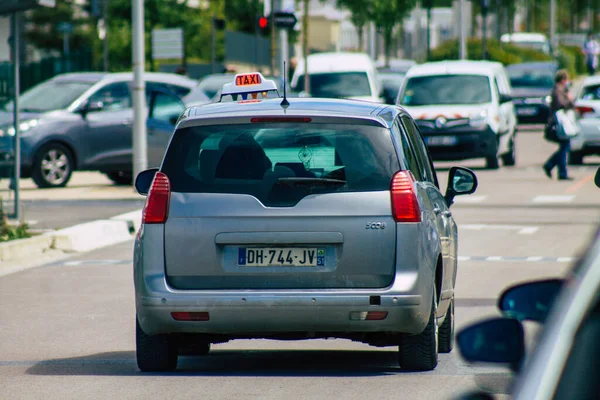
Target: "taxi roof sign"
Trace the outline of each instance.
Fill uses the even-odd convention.
[[[236,99],[238,95],[242,95],[242,98],[246,99],[249,94],[260,93],[265,93],[273,91],[278,92],[277,87],[274,81],[265,79],[260,72],[255,72],[251,73],[236,74],[233,82],[223,85],[221,92],[220,99],[221,100],[223,96],[231,95]]]

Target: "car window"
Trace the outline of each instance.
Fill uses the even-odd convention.
[[[132,107],[130,92],[128,85],[124,82],[109,84],[101,88],[93,94],[91,95],[89,100],[91,104],[97,104],[101,107],[101,111],[113,111],[127,109]]]
[[[176,132],[165,158],[163,170],[170,178],[173,192],[202,193],[227,193],[252,195],[268,206],[293,206],[304,197],[313,194],[340,192],[359,192],[389,190],[391,178],[399,167],[389,131],[384,127],[358,123],[346,124],[312,123],[262,123],[204,126],[184,128]]]
[[[406,116],[403,116],[402,120],[407,131],[409,140],[414,148],[417,159],[421,169],[421,174],[424,179],[439,187],[437,178],[429,152],[429,151],[416,125],[412,119]]]
[[[402,94],[400,97],[400,103],[407,106],[440,105],[447,105],[482,104],[491,102],[491,90],[488,76],[478,75],[430,75],[428,76],[417,76],[409,78],[405,81]]]
[[[20,98],[19,105],[19,109],[34,112],[44,112],[63,109],[68,107],[86,91],[92,87],[95,82],[64,81],[60,80],[51,80],[35,86],[22,94]],[[12,101],[3,107],[7,110],[13,110],[13,104]]]
[[[584,86],[580,92],[580,93],[579,97],[584,100],[600,100],[600,84],[595,84],[597,85],[590,85]]]
[[[413,174],[416,180],[421,181],[423,180],[422,170],[418,162],[414,149],[410,143],[406,135],[400,127],[400,122],[397,118],[394,122],[393,127],[394,131],[398,133],[397,134],[401,141],[402,145],[402,152],[408,168]]]
[[[532,68],[508,68],[508,73],[511,85],[514,87],[537,87],[546,88],[549,90],[554,86],[554,71],[550,69],[536,68],[530,67]]]
[[[174,125],[185,109],[181,102],[174,96],[162,93],[155,93],[150,102],[150,108],[149,117],[159,121]]]
[[[320,73],[310,74],[310,88],[311,96],[315,97],[334,98],[343,98],[361,96],[371,96],[372,94],[368,76],[366,72],[333,72],[331,73]],[[304,76],[300,75],[294,90],[299,93],[304,90]]]

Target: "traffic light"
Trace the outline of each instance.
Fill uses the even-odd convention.
[[[260,16],[258,19],[258,25],[260,29],[266,29],[268,26],[268,18],[263,16]]]

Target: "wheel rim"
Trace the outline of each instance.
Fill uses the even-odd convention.
[[[41,162],[41,171],[44,178],[48,183],[55,185],[60,185],[67,179],[70,169],[68,157],[64,151],[53,148],[46,152]]]
[[[437,316],[437,293],[435,293],[434,296],[434,301],[435,307],[434,312],[434,316],[433,320],[434,320],[435,346],[435,354],[437,355],[439,352],[439,326]]]

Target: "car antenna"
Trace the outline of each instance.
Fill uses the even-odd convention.
[[[286,63],[284,60],[283,65],[283,92],[283,99],[280,105],[284,110],[285,112],[290,105],[289,101],[287,99],[286,86],[287,82],[286,75],[287,77],[286,70]]]

